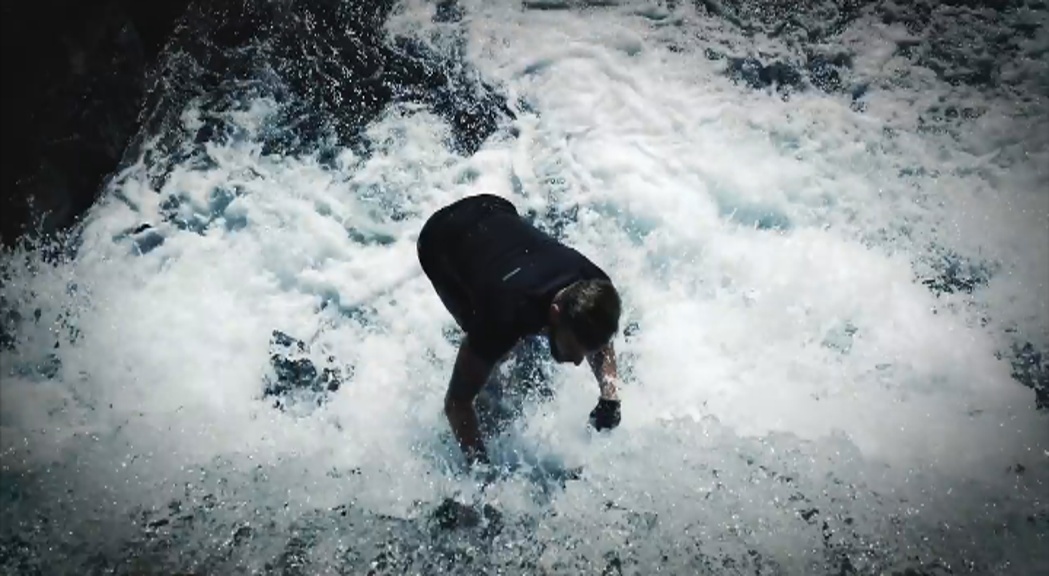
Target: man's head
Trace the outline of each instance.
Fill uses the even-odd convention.
[[[614,286],[606,280],[588,280],[577,282],[563,289],[551,303],[548,336],[552,356],[558,362],[571,362],[577,365],[589,354],[599,349],[609,342],[618,330],[621,307],[620,297]]]

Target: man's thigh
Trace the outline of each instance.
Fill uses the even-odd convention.
[[[448,235],[432,219],[424,226],[417,243],[417,254],[420,265],[442,303],[459,326],[465,331],[472,310],[471,299],[465,286],[452,267],[451,262],[452,251]]]

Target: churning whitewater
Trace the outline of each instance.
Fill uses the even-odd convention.
[[[61,245],[24,246],[3,254],[2,510],[0,564],[5,574],[271,573],[276,574],[1034,574],[1049,568],[1049,308],[1049,175],[1045,3],[1015,1],[1007,11],[919,4],[911,13],[888,3],[828,5],[779,18],[774,5],[738,9],[714,3],[409,1],[396,4],[375,40],[448,81],[447,95],[427,101],[405,87],[362,114],[359,134],[294,79],[314,74],[321,92],[363,81],[325,60],[324,35],[294,37],[308,56],[296,61],[273,26],[260,30],[244,48],[225,50],[205,31],[171,46],[144,131],[94,207]],[[488,443],[507,473],[485,489],[464,467],[441,408],[460,334],[419,268],[414,244],[424,219],[444,204],[475,193],[495,193],[610,272],[622,292],[626,309],[617,340],[624,421],[609,434],[585,427],[599,390],[588,368],[554,365],[540,353],[516,357],[497,377],[519,410]],[[987,56],[963,51],[1008,28],[1026,30],[992,80],[981,81]],[[513,388],[537,376],[551,392],[513,400]],[[205,53],[221,54],[230,76],[206,68]]]

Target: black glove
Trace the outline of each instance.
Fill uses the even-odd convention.
[[[618,426],[621,420],[620,405],[620,401],[601,398],[598,402],[596,407],[590,412],[589,419],[589,424],[598,431],[606,429],[612,429]]]

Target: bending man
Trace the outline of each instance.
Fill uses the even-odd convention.
[[[612,339],[618,330],[621,307],[620,296],[607,274],[587,258],[526,222],[508,200],[494,195],[483,194],[459,200],[437,211],[424,224],[417,242],[419,262],[447,310],[466,334],[460,345],[445,398],[445,414],[469,464],[489,462],[479,432],[473,401],[492,373],[522,338],[543,334],[547,338],[552,358],[559,363],[571,362],[579,366],[585,357],[598,381],[600,393],[597,405],[590,414],[590,424],[599,430],[616,428],[620,421],[620,404],[616,390],[617,371]]]

